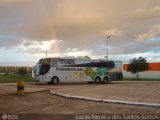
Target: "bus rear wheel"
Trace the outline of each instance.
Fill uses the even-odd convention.
[[[95,80],[95,84],[100,84],[101,82],[101,78],[100,77],[96,77]]]
[[[103,79],[103,84],[105,84],[109,83],[109,77],[105,76]]]
[[[50,83],[55,85],[59,83],[59,78],[57,77],[52,77],[51,81],[52,82]]]

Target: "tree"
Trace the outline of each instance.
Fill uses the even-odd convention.
[[[132,74],[136,74],[138,80],[139,78],[139,72],[147,71],[149,69],[149,65],[146,60],[145,58],[140,57],[136,59],[136,58],[130,60],[129,63],[128,70],[126,70],[132,73]]]
[[[84,56],[84,58],[89,59],[91,58],[88,56]]]
[[[23,76],[27,74],[27,70],[22,68],[18,70],[17,74],[20,74],[18,75]]]

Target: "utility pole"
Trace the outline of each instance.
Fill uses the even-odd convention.
[[[108,54],[108,40],[110,37],[111,36],[107,36],[107,61],[109,59]]]
[[[47,49],[46,51],[46,58],[47,56]]]

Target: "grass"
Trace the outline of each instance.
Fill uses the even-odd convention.
[[[16,83],[16,82],[21,80],[25,82],[33,82],[34,80],[31,75],[32,74],[28,74],[22,77],[20,75],[16,74],[7,74],[9,75],[4,74],[0,74],[0,83]]]
[[[160,81],[160,79],[156,79],[146,78],[138,78],[140,79],[134,78],[124,78],[123,81]]]

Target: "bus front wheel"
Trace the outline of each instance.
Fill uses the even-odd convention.
[[[51,82],[51,84],[58,84],[59,82],[59,78],[57,77],[52,77]]]

